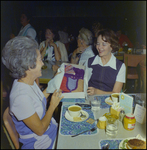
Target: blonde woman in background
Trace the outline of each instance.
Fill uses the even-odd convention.
[[[87,59],[89,59],[89,58],[94,56],[94,54],[92,50],[93,36],[92,32],[89,30],[85,28],[82,28],[79,32],[79,34],[77,40],[77,44],[78,48],[74,50],[74,51],[71,58],[71,63],[75,64],[84,65]]]

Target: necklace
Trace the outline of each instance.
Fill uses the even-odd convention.
[[[38,95],[34,89],[33,88],[33,87],[28,84],[29,86],[35,94],[36,96],[37,94],[37,96],[41,102],[42,103],[43,103],[45,110],[46,112],[46,106],[42,99],[42,98],[39,92],[38,91],[39,95]],[[26,84],[22,79],[20,79],[22,82]]]

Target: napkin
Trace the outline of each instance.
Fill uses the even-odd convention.
[[[120,107],[120,103],[118,102],[113,102],[113,104],[111,108],[110,109],[110,113],[118,116],[119,118],[119,115],[120,111],[124,109],[125,108]]]
[[[119,111],[123,110],[123,107],[121,107],[119,102],[113,102],[112,108],[117,111]]]

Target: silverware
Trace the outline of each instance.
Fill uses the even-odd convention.
[[[74,137],[86,132],[91,131],[92,132],[96,130],[97,128],[98,127],[94,127],[94,128],[81,132],[75,135],[70,136],[73,137]]]
[[[101,148],[104,149],[108,149],[110,145],[111,144],[107,143]]]
[[[87,116],[85,115],[81,112],[79,113],[81,113],[80,117],[83,118],[85,118]]]
[[[75,105],[78,105],[84,108],[89,108],[90,110],[91,106],[92,105],[87,104],[75,103]]]

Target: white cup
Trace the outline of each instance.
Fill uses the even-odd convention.
[[[111,98],[113,102],[118,102],[119,98],[119,93],[113,93],[112,95],[111,93]]]
[[[69,106],[68,109],[69,115],[73,117],[78,117],[79,116],[82,109],[80,106],[76,105],[71,105],[73,106]]]

